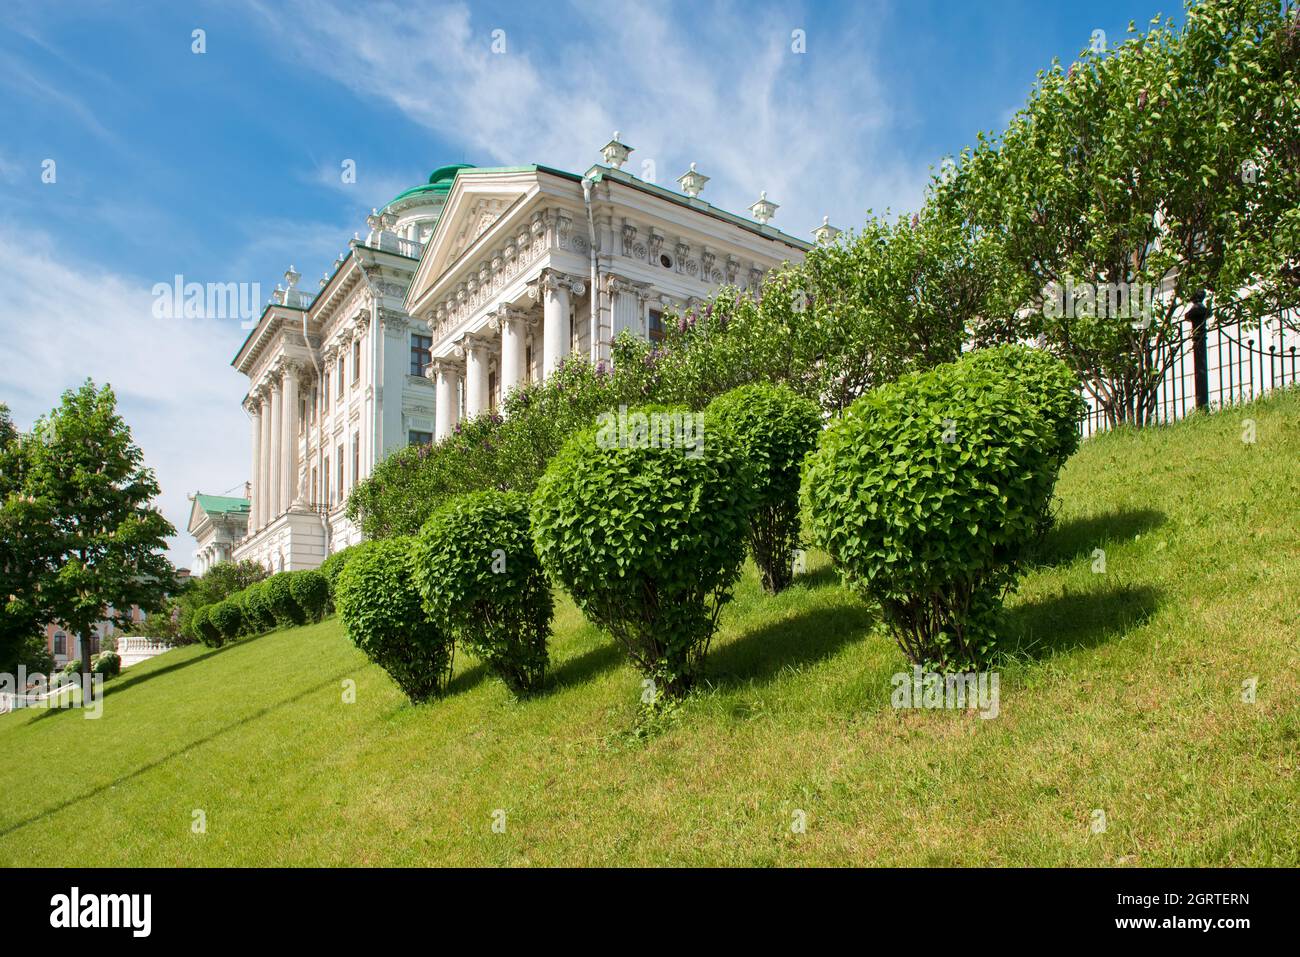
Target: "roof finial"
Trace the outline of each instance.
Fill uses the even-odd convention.
[[[620,133],[616,130],[611,141],[601,148],[602,159],[615,170],[620,170],[628,158],[633,149],[620,141]]]

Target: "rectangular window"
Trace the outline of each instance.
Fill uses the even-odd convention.
[[[418,334],[412,334],[410,348],[410,376],[423,377],[427,366],[431,359],[432,337]]]
[[[336,461],[337,483],[338,500],[341,505],[344,500],[345,481],[344,470],[344,445],[338,444],[336,454]]]
[[[323,476],[321,489],[322,493],[322,503],[328,506],[332,505],[332,490],[330,484],[330,462],[327,456],[324,456],[322,465],[323,471]]]
[[[353,368],[352,385],[357,385],[360,379],[361,355],[361,341],[358,339],[353,342]]]
[[[307,402],[305,398],[299,401],[298,430],[299,434],[302,434],[304,430],[307,416]]]
[[[649,313],[648,326],[648,338],[652,341],[658,341],[663,339],[664,334],[662,322],[662,312],[659,310],[651,310]]]
[[[534,380],[533,369],[533,347],[531,341],[526,344],[525,351],[525,369],[524,374],[526,383],[530,383]]]
[[[361,473],[361,465],[360,442],[359,433],[354,433],[352,442],[353,450],[352,479],[352,484],[355,486],[360,479]]]
[[[66,635],[62,633],[56,633],[54,637],[54,654],[59,655],[66,656],[67,652],[67,644]]]
[[[489,391],[488,403],[489,411],[494,412],[497,410],[498,400],[498,372],[494,369],[489,371],[488,376],[488,393]]]
[[[318,482],[318,471],[316,467],[311,468],[311,478],[310,491],[314,502],[320,503],[320,488]]]
[[[344,396],[345,386],[345,356],[339,356],[337,360],[337,394],[340,399]]]
[[[408,445],[433,445],[433,432],[413,430],[408,432]]]
[[[323,375],[322,402],[322,413],[328,412],[330,399],[330,374],[327,370]]]

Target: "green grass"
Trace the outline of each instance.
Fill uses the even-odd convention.
[[[906,668],[903,657],[821,562],[783,596],[766,598],[748,573],[710,654],[707,685],[651,734],[636,732],[640,678],[566,600],[558,605],[551,688],[538,698],[518,704],[473,661],[462,660],[449,698],[415,708],[345,640],[336,621],[272,634],[216,651],[193,647],[171,651],[110,681],[102,719],[87,722],[75,711],[0,716],[0,863],[45,865],[438,864],[1296,865],[1300,860],[1295,808],[1300,801],[1300,394],[1170,427],[1112,434],[1086,443],[1061,476],[1059,525],[1009,606],[1006,625],[1013,658],[1001,671],[1001,715],[891,709],[889,676]],[[1256,420],[1257,444],[1240,441],[1246,417]],[[1242,682],[1257,679],[1256,703],[1241,701]],[[1089,830],[1094,808],[1106,812],[1106,832]],[[1106,552],[1106,573],[1092,573],[1094,548]],[[190,830],[195,809],[206,812],[206,834]],[[790,831],[796,809],[806,812],[806,833]],[[343,703],[343,681],[356,681],[356,703]],[[491,830],[497,808],[506,810],[505,833]]]

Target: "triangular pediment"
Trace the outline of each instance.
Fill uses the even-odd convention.
[[[433,233],[424,249],[418,269],[408,291],[406,305],[409,312],[422,295],[449,269],[454,267],[483,237],[514,217],[539,191],[539,172],[532,168],[499,170],[463,170],[457,177]]]

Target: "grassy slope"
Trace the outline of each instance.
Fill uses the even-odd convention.
[[[336,622],[277,633],[218,651],[184,648],[139,666],[110,684],[103,719],[88,722],[73,712],[0,717],[0,863],[178,865],[265,864],[1300,864],[1300,836],[1292,818],[1300,792],[1300,644],[1297,640],[1300,551],[1300,395],[1171,427],[1089,441],[1062,476],[1060,526],[1010,607],[1008,626],[1021,653],[1002,673],[1001,716],[893,710],[889,678],[905,661],[823,564],[782,597],[765,598],[748,574],[711,653],[710,684],[655,736],[633,735],[639,678],[565,600],[558,609],[553,688],[539,699],[517,704],[472,661],[462,661],[451,697],[414,708],[345,641]],[[1258,444],[1241,443],[1242,419],[1257,420]],[[1258,702],[1241,702],[1242,681],[1258,678]],[[207,812],[207,834],[190,833],[194,808]],[[1108,815],[1105,834],[1089,832],[1094,808]],[[342,703],[342,681],[356,680],[357,703]],[[1096,547],[1106,549],[1106,574],[1090,571]],[[807,833],[789,830],[796,808],[807,813]],[[504,835],[489,827],[496,808],[508,812]]]

